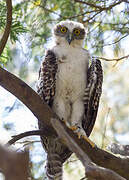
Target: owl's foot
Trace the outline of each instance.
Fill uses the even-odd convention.
[[[65,125],[70,129],[73,131],[75,131],[79,128],[75,125],[71,126],[69,122],[65,121],[64,120]]]
[[[69,129],[71,129],[77,134],[79,139],[82,138],[89,143],[92,147],[93,148],[96,146],[95,143],[90,140],[87,136],[84,130],[80,127],[76,126],[73,126]]]
[[[71,126],[70,123],[63,118],[61,120],[63,121],[68,128],[74,131],[78,129],[77,128],[76,126]]]
[[[94,142],[92,141],[85,135],[86,136],[82,136],[82,138],[88,142],[92,147],[93,148],[96,146]]]
[[[85,132],[82,128],[83,127],[81,127],[77,125],[72,125],[71,127],[70,123],[64,120],[63,121],[67,127],[73,131],[75,131],[73,132],[77,134],[79,139],[82,138],[89,143],[92,147],[93,148],[96,146],[95,143],[90,140],[87,136]]]
[[[76,126],[69,126],[69,128],[73,131],[75,131],[79,128]]]

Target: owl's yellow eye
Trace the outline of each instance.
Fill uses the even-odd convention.
[[[62,33],[66,33],[67,32],[67,28],[65,27],[61,27],[60,30]]]
[[[80,34],[80,30],[79,29],[75,29],[74,32],[74,34],[78,36]]]

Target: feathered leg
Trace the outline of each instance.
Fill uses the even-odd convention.
[[[72,107],[71,113],[70,124],[66,123],[67,126],[76,133],[77,133],[77,134],[79,138],[83,138],[86,141],[94,148],[95,146],[95,144],[90,140],[86,134],[86,133],[82,127],[82,120],[84,113],[85,109],[84,108],[84,104],[82,100],[78,100],[78,99],[72,104],[71,108]]]

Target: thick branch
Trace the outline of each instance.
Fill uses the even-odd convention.
[[[72,140],[74,147],[72,145],[71,149],[73,148],[75,149],[73,149],[75,153],[79,153],[78,152],[76,148],[76,147],[80,147],[82,151],[86,153],[88,155],[92,162],[96,163],[96,164],[105,168],[111,169],[112,170],[117,173],[121,176],[125,178],[129,179],[129,160],[127,159],[123,159],[119,157],[117,157],[105,151],[98,148],[99,147],[92,148],[86,141],[82,139],[78,139],[76,135],[69,129],[57,119],[51,120],[53,121],[52,124],[53,126],[56,130],[58,134],[61,138],[63,143],[69,147],[70,149],[71,143],[69,145],[69,140],[65,133],[64,135],[63,133],[67,132],[68,135]],[[83,162],[84,165],[86,159],[83,159],[83,155],[85,154],[82,154],[82,156],[78,155],[79,159]]]
[[[76,143],[76,141],[72,138],[71,137],[67,132],[59,120],[52,118],[52,120],[51,121],[53,126],[57,132],[60,138],[64,141],[65,141],[65,143],[69,148],[70,150],[76,154],[81,161],[86,168],[90,163],[91,165],[91,161],[90,159],[80,146]]]
[[[109,179],[108,178],[111,180],[125,180],[124,178],[118,175],[118,174],[111,170],[94,165],[91,160],[86,153],[81,147],[75,140],[75,139],[70,136],[59,120],[55,119],[52,119],[52,124],[63,141],[65,141],[66,144],[72,152],[74,152],[81,161],[83,164],[85,168],[86,172],[86,177],[91,178],[95,178],[97,180]]]
[[[5,70],[0,67],[0,85],[13,94],[26,105],[41,122],[43,121],[44,123],[44,128],[47,132],[48,128],[50,132],[56,134],[56,133],[50,124],[50,118],[55,115],[54,114],[48,106],[44,103],[43,102],[37,93],[31,89],[28,85],[18,78],[12,74]],[[2,38],[0,44],[0,56],[7,42],[7,38],[8,39],[11,27],[12,19],[12,1],[10,0],[6,0],[7,10],[7,20],[5,30]],[[45,120],[44,118],[45,116]]]
[[[126,179],[118,175],[118,174],[111,170],[104,168],[94,165],[90,166],[92,165],[88,166],[86,173],[86,177],[91,178],[97,180],[109,180],[107,179],[114,180],[126,180]]]
[[[44,123],[44,129],[49,132],[50,130],[50,132],[55,134],[56,133],[52,127],[50,123],[50,118],[56,115],[52,112],[52,111],[48,106],[47,104],[43,102],[43,101],[35,91],[31,88],[24,82],[18,78],[14,75],[12,74],[0,67],[0,85],[13,94],[27,106],[37,118],[39,120]]]
[[[1,55],[7,42],[10,32],[11,28],[12,20],[12,0],[6,0],[7,12],[7,18],[5,30],[0,42],[0,55]]]

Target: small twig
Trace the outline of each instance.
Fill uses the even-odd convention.
[[[86,180],[86,177],[84,177],[79,180]]]
[[[7,146],[14,144],[15,142],[25,137],[30,136],[38,135],[38,136],[46,134],[41,130],[32,130],[34,131],[29,131],[13,136],[11,137],[14,137],[10,140],[8,142],[6,145]]]
[[[81,13],[77,15],[66,17],[67,19],[71,19],[75,18],[86,15],[86,14],[90,14],[95,12],[99,10],[93,10],[91,11],[87,11],[83,13]]]
[[[3,36],[2,37],[0,43],[0,57],[4,49],[6,44],[11,30],[12,18],[12,0],[6,0],[7,12],[7,16],[6,25]]]
[[[30,144],[42,142],[39,140],[24,140],[26,141],[17,142],[17,144],[23,144],[27,145]]]
[[[29,141],[27,142],[29,143],[24,143],[28,141],[22,141],[24,142],[18,142],[16,143],[23,144],[22,147],[21,147],[16,150],[18,153],[21,149],[22,148],[22,149],[29,145],[30,145],[36,142],[40,142],[41,144],[41,141]]]
[[[103,47],[106,46],[110,46],[115,44],[119,42],[126,37],[129,36],[129,34],[127,34],[123,36],[116,41],[113,42],[108,44],[104,44]]]
[[[112,4],[107,7],[98,6],[98,5],[85,1],[75,0],[73,1],[84,4],[96,9],[98,9],[102,11],[106,10],[106,11],[111,9],[117,5],[121,4],[123,2],[128,2],[125,0],[120,0],[117,2]]]
[[[107,61],[118,61],[129,58],[129,53],[128,55],[120,57],[121,58],[114,58],[110,59],[102,57],[94,57],[93,55],[93,59],[94,58]]]
[[[95,4],[84,1],[77,0],[73,0],[76,2],[87,5],[93,8],[98,9],[102,9],[102,7],[100,6],[95,5]]]
[[[88,22],[98,15],[99,13],[100,15],[100,11],[96,12],[93,16],[89,18],[82,22],[84,23]]]
[[[63,16],[50,9],[46,8],[45,5],[43,5],[40,4],[36,6],[39,7],[43,9],[48,12],[52,13],[60,17],[61,18],[65,18]],[[33,4],[33,1],[32,2]]]
[[[117,40],[111,43],[109,43],[101,45],[97,45],[98,48],[99,47],[111,46],[115,44],[116,44],[126,37],[129,36],[129,34],[127,34],[121,37]],[[109,35],[108,37],[104,39],[97,42],[99,44],[100,43],[101,44],[103,40],[107,39],[111,36]],[[94,30],[98,25],[99,27],[99,23],[95,28],[93,28],[93,32]],[[94,48],[95,46],[96,48],[96,45],[91,46]],[[90,34],[92,31],[92,30],[89,32]],[[102,23],[102,22],[101,21],[101,23]]]

